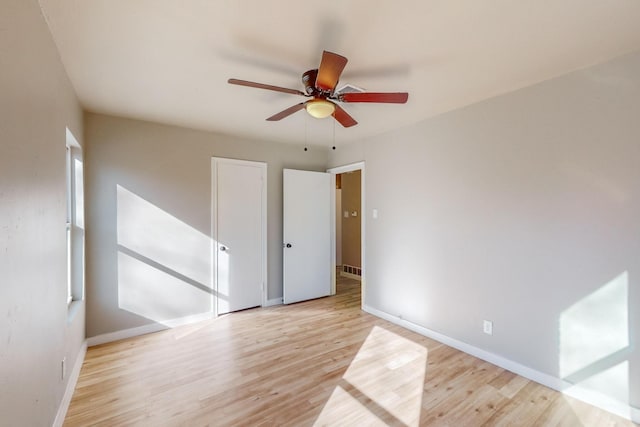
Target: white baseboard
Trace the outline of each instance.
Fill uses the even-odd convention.
[[[170,328],[178,327],[179,326],[186,325],[215,318],[213,312],[206,312],[183,317],[162,322],[165,325]]]
[[[53,423],[53,427],[62,427],[74,392],[76,387],[79,376],[85,357],[87,349],[87,341],[85,340],[81,347],[77,356],[72,370],[68,380],[64,395],[58,409],[55,419]]]
[[[138,327],[108,333],[95,336],[87,339],[87,345],[90,347],[119,340],[160,331],[205,320],[211,319],[214,317],[212,312],[205,312],[176,319],[145,325]]]
[[[342,271],[340,271],[340,276],[353,279],[360,281],[361,280],[361,276],[354,274]]]
[[[640,423],[640,409],[627,405],[600,392],[582,387],[578,385],[573,385],[564,381],[565,386],[566,387],[559,391],[566,395],[617,415],[623,418],[629,419],[636,423]]]
[[[384,312],[363,304],[362,309],[366,312],[398,325],[483,360],[533,381],[624,418],[640,423],[640,410],[610,397],[602,393],[576,386],[554,376],[541,372],[474,346]]]
[[[267,300],[265,305],[263,306],[266,307],[278,305],[282,305],[283,303],[283,298],[277,298],[273,299]]]

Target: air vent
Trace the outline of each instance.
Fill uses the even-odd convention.
[[[337,89],[335,92],[338,93],[342,94],[349,93],[362,93],[366,91],[362,88],[349,84],[345,84]]]
[[[342,271],[343,273],[347,273],[349,275],[361,276],[361,268],[353,266],[347,265],[343,265],[342,267]]]

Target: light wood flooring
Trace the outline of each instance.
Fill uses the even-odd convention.
[[[634,426],[630,422],[568,397],[483,361],[360,311],[360,284],[352,279],[342,279],[336,296],[292,305],[248,310],[192,325],[89,348],[64,426],[104,425],[177,426],[291,426],[334,425],[357,426],[380,425],[403,426]]]

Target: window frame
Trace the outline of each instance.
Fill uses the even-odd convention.
[[[67,250],[66,299],[69,307],[76,301],[80,301],[84,299],[85,269],[84,196],[83,155],[81,146],[67,127],[66,138],[66,228]],[[77,211],[82,208],[82,212]]]

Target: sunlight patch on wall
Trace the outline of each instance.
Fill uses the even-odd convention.
[[[605,358],[621,349],[628,347],[629,343],[628,314],[628,274],[626,271],[599,289],[567,309],[560,316],[560,376],[565,378],[601,359]]]
[[[188,277],[201,283],[210,285],[211,281],[210,261],[211,257],[211,238],[159,208],[141,197],[118,185],[118,211],[117,215],[118,225],[118,244],[138,253]]]
[[[193,312],[196,307],[202,306],[202,301],[210,298],[210,294],[199,288],[187,285],[184,281],[160,270],[119,250],[118,257],[118,302],[120,308],[160,323],[203,312],[203,310]]]
[[[333,392],[315,423],[317,425],[333,425],[343,423],[345,419],[354,420],[353,425],[398,425],[419,426],[422,399],[427,360],[427,348],[376,325],[370,333],[345,373],[340,383]],[[370,422],[373,415],[377,422]]]
[[[560,317],[560,353],[559,366],[560,376],[570,383],[587,390],[593,390],[623,402],[629,402],[629,371],[627,361],[629,349],[628,273],[624,272],[597,290],[565,310]],[[565,390],[570,395],[573,390]]]
[[[117,192],[118,292],[119,307],[155,321],[160,322],[210,311],[212,298],[211,261],[211,238],[118,184]]]

